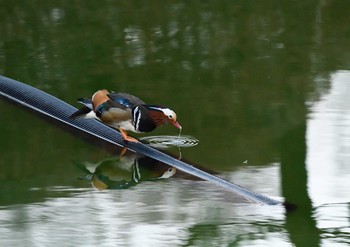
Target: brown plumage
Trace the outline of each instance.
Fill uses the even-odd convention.
[[[110,93],[104,89],[96,92],[91,99],[82,99],[78,100],[86,106],[71,115],[72,119],[86,114],[90,111],[94,111],[95,115],[103,122],[115,128],[119,129],[125,140],[133,142],[138,140],[127,135],[126,131],[141,132],[149,132],[155,129],[157,127],[169,123],[180,129],[182,128],[176,120],[177,118],[176,113],[167,107],[156,105],[148,105],[135,96],[125,93]]]

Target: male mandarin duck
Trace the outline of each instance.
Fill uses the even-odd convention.
[[[177,118],[176,113],[172,110],[166,107],[158,105],[148,105],[135,96],[125,93],[110,93],[104,89],[96,92],[91,99],[86,99],[82,98],[77,100],[79,102],[85,105],[85,106],[71,115],[71,118],[77,118],[85,115],[92,111],[94,112],[97,118],[111,127],[119,129],[125,141],[134,142],[138,142],[138,140],[132,137],[127,135],[126,131],[132,131],[137,133],[153,131],[156,127],[169,123],[180,129],[182,128],[176,120]]]

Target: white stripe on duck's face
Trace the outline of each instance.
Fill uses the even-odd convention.
[[[164,115],[163,121],[164,120],[166,120],[168,122],[175,122],[177,118],[177,117],[176,113],[172,110],[168,108],[155,107],[153,106],[151,107],[149,107],[149,109],[159,111],[163,113]]]
[[[173,122],[171,121],[176,121],[177,117],[176,113],[170,109],[169,108],[166,108],[162,109],[162,111],[163,112],[165,116],[167,116],[170,121]]]

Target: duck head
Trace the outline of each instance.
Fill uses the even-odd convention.
[[[169,123],[179,129],[182,129],[181,125],[177,122],[177,117],[176,113],[172,110],[166,107],[160,106],[152,106],[148,105],[145,107],[149,110],[149,114],[153,121],[157,126],[160,126]]]

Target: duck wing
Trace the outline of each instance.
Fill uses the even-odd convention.
[[[116,103],[117,105],[122,106],[124,107],[122,108],[131,108],[131,109],[137,106],[139,106],[145,104],[144,102],[135,96],[125,93],[109,93],[108,96],[111,100],[113,102],[110,102],[112,105]]]

